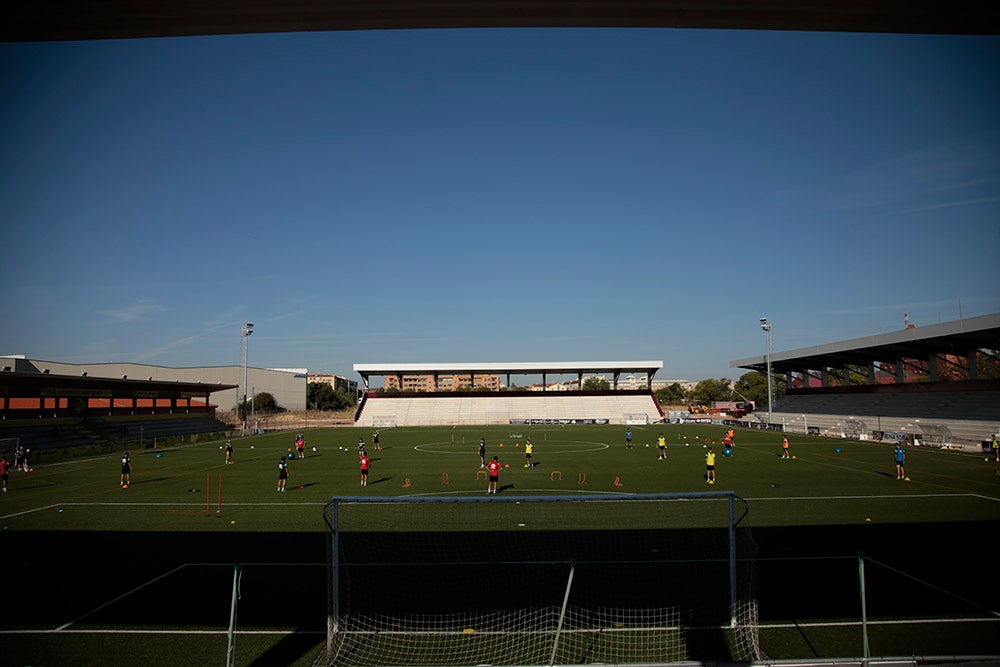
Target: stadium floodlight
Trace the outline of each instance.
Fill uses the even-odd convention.
[[[242,426],[241,435],[245,435],[247,426],[247,388],[248,384],[247,373],[248,338],[253,332],[254,323],[248,321],[241,329],[242,370]],[[236,399],[240,400],[239,393]]]
[[[766,367],[768,391],[768,420],[769,428],[772,421],[772,404],[773,400],[771,366],[771,352],[772,348],[771,329],[771,324],[765,316],[760,318],[761,327],[765,334],[766,343],[765,354]]]

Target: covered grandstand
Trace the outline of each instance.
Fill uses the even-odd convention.
[[[355,364],[353,369],[360,374],[366,390],[356,418],[357,425],[375,427],[480,424],[588,423],[650,423],[660,420],[663,416],[650,388],[654,374],[663,367],[663,361],[617,361],[613,362],[521,362],[517,363]],[[371,389],[370,378],[379,376],[396,378],[398,387],[404,386],[406,376],[430,376],[434,387],[438,387],[438,377],[460,375],[469,377],[470,391],[379,392]],[[475,390],[477,376],[504,376],[510,388],[510,376],[541,376],[540,391],[511,390],[493,391]],[[648,387],[643,390],[617,390],[618,380],[623,373],[645,373]],[[546,391],[548,378],[554,375],[577,375],[576,391]],[[585,375],[610,375],[611,390],[589,391],[583,389]]]
[[[51,373],[47,368],[40,371],[32,369],[0,371],[0,452],[9,453],[17,445],[37,452],[59,449],[64,450],[93,446],[154,446],[158,440],[195,440],[201,437],[221,437],[230,427],[216,419],[216,405],[210,401],[213,394],[233,390],[235,385],[170,380],[93,377],[86,373],[69,375]]]
[[[787,391],[764,417],[760,411],[741,420],[745,426],[861,439],[902,440],[932,446],[975,450],[1000,430],[1000,381],[992,370],[1000,363],[1000,313],[844,341],[730,362],[730,366],[749,369],[784,377]]]

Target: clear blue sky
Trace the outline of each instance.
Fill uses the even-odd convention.
[[[0,222],[2,229],[0,353],[78,363],[125,361],[181,367],[240,364],[240,324],[253,321],[249,364],[353,375],[352,363],[398,362],[664,360],[659,378],[739,377],[728,361],[764,353],[759,316],[771,318],[775,352],[901,329],[905,312],[917,326],[1000,311],[1000,38],[681,30],[477,30],[318,33],[0,45]]]

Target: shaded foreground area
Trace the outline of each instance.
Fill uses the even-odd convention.
[[[2,532],[0,542],[6,569],[5,604],[0,607],[0,625],[8,631],[65,629],[58,632],[7,635],[2,664],[147,665],[207,664],[224,662],[234,562],[245,564],[237,624],[236,665],[310,665],[324,643],[326,619],[326,535],[322,533],[237,533],[89,532]],[[757,587],[762,650],[771,659],[855,658],[863,653],[859,626],[817,627],[813,623],[834,621],[859,622],[861,615],[857,554],[863,551],[869,621],[894,621],[868,629],[872,656],[1000,656],[1000,634],[996,620],[983,622],[1000,597],[1000,586],[986,541],[1000,529],[1000,522],[757,528],[752,535],[758,546]],[[701,661],[726,660],[724,643],[709,637],[691,642]],[[957,623],[909,624],[901,619],[968,619]],[[172,634],[125,633],[137,629],[176,631]],[[114,634],[71,632],[88,629],[115,630]],[[258,630],[278,630],[277,634],[238,634]],[[215,634],[188,634],[189,630],[211,630]]]

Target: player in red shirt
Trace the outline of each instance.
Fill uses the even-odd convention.
[[[297,456],[299,459],[304,458],[305,446],[304,435],[300,432],[297,436],[296,441]]]
[[[492,460],[487,465],[489,480],[487,494],[490,495],[496,495],[498,485],[499,473],[502,466],[499,462],[497,456],[494,456]]]
[[[0,483],[2,483],[2,492],[7,492],[7,487],[10,467],[10,463],[7,458],[4,456],[0,458]]]
[[[362,487],[367,486],[367,482],[370,463],[370,460],[363,451],[360,456],[361,485]]]

